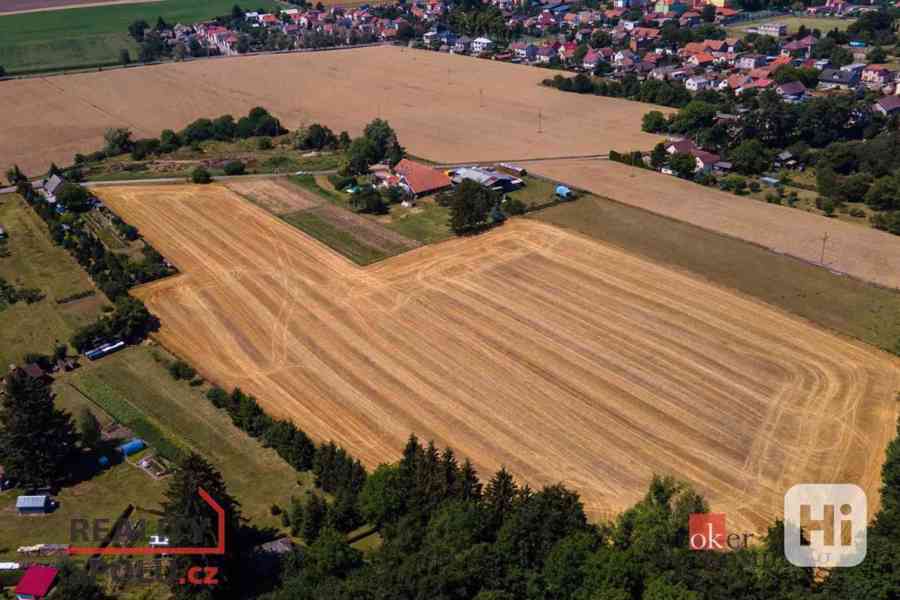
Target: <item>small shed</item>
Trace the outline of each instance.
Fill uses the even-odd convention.
[[[8,236],[7,232],[3,226],[0,226],[0,239],[6,239]]]
[[[18,497],[16,503],[16,507],[18,514],[22,515],[33,514],[45,514],[51,511],[54,507],[54,503],[49,495],[24,495]]]
[[[25,573],[18,583],[14,591],[18,600],[39,600],[48,596],[56,582],[56,580],[59,570],[53,567],[44,565],[32,565]]]
[[[556,196],[562,199],[568,199],[572,197],[572,190],[567,187],[562,185],[558,185],[555,190]]]
[[[146,445],[144,441],[138,438],[135,438],[123,444],[118,447],[118,451],[122,453],[125,457],[136,453],[144,449]]]

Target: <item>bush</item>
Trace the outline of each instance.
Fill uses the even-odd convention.
[[[257,146],[259,150],[269,150],[273,148],[273,144],[271,138],[267,137],[260,137],[257,142]]]
[[[196,184],[206,184],[210,183],[212,179],[210,173],[205,167],[199,166],[192,171],[191,176],[191,180]]]
[[[518,199],[514,198],[507,198],[505,202],[502,203],[502,208],[505,213],[510,216],[526,214],[527,210],[527,207],[525,203]]]
[[[273,516],[277,516],[281,514],[283,512],[281,508],[276,504],[272,504],[270,508],[270,514]]]
[[[226,163],[224,166],[224,170],[225,174],[230,176],[241,175],[245,173],[245,164],[238,160],[237,160]]]
[[[343,190],[353,186],[357,185],[357,181],[355,177],[351,176],[345,176],[336,174],[328,175],[328,181],[338,190]]]
[[[849,211],[849,215],[853,217],[860,218],[865,217],[866,215],[865,211],[859,208],[853,208]]]
[[[168,370],[172,377],[177,380],[188,380],[193,379],[196,375],[196,371],[187,363],[179,359],[169,365]]]

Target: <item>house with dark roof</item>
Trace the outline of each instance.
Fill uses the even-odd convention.
[[[888,116],[896,114],[900,111],[900,96],[887,96],[880,99],[874,103],[873,108],[885,116]]]
[[[787,102],[799,102],[805,99],[807,92],[806,87],[800,81],[794,81],[781,84],[776,87],[776,91],[783,100]]]
[[[823,90],[838,89],[847,90],[856,88],[859,83],[860,77],[859,71],[844,69],[825,69],[820,73],[819,80],[819,87]]]

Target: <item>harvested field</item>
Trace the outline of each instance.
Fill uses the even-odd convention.
[[[330,204],[324,204],[307,212],[312,213],[340,229],[348,232],[364,243],[378,249],[387,254],[396,254],[420,246],[420,243],[405,237],[376,221]]]
[[[271,414],[292,418],[317,439],[336,439],[370,466],[396,459],[409,432],[455,447],[460,455],[471,457],[484,475],[502,465],[533,485],[562,481],[582,493],[588,510],[596,517],[629,505],[641,497],[653,472],[672,473],[693,483],[737,530],[759,530],[780,514],[784,490],[798,481],[857,482],[866,488],[874,510],[885,446],[895,433],[900,367],[895,359],[817,328],[772,308],[562,229],[528,220],[514,220],[488,234],[421,248],[363,270],[223,187],[213,186],[99,188],[103,201],[140,229],[148,240],[183,271],[183,275],[136,289],[162,323],[159,340],[200,368],[210,381],[254,393]]]
[[[268,211],[278,215],[304,210],[318,205],[322,202],[312,194],[303,190],[297,186],[278,179],[261,178],[259,179],[245,179],[232,181],[226,184],[228,188],[247,198]]]
[[[530,168],[533,172],[562,181],[605,197],[723,234],[731,236],[816,264],[820,264],[824,235],[828,236],[825,244],[824,267],[887,287],[900,288],[900,237],[880,231],[782,206],[763,203],[749,198],[744,198],[651,171],[633,168],[616,162],[592,160],[574,160],[533,164]]]
[[[131,127],[136,138],[158,136],[164,128],[179,129],[196,118],[244,114],[255,105],[267,107],[291,129],[316,121],[357,135],[377,115],[390,121],[411,153],[437,161],[454,162],[597,154],[613,148],[650,148],[661,138],[640,132],[641,117],[654,106],[624,100],[564,93],[538,85],[551,71],[487,60],[385,46],[314,53],[232,58],[7,82],[0,86],[0,156],[31,173],[46,169],[51,161],[69,165],[76,152],[86,153],[102,147],[104,129],[115,126]],[[542,114],[542,132],[538,131],[538,112]]]

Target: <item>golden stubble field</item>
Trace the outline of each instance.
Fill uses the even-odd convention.
[[[409,432],[453,446],[462,456],[471,457],[485,477],[503,464],[532,486],[560,481],[582,493],[589,513],[601,517],[639,500],[654,472],[671,473],[692,482],[718,510],[727,512],[731,527],[759,530],[780,514],[784,490],[798,482],[857,482],[866,488],[874,511],[884,448],[895,432],[900,371],[895,360],[761,304],[566,231],[532,221],[514,220],[487,234],[424,247],[363,270],[222,186],[100,188],[101,198],[183,271],[183,275],[136,289],[162,323],[159,339],[216,383],[255,393],[269,413],[291,418],[317,439],[335,439],[370,466],[396,459]]]
[[[311,53],[232,58],[8,82],[0,84],[0,156],[8,163],[18,162],[27,173],[48,168],[50,161],[69,165],[76,152],[86,153],[103,147],[103,132],[110,127],[130,127],[138,138],[158,136],[163,129],[179,129],[194,119],[230,113],[238,117],[256,105],[268,108],[290,129],[316,121],[357,135],[372,118],[384,117],[397,129],[401,142],[413,153],[436,161],[459,162],[605,153],[610,149],[650,148],[660,138],[640,132],[641,118],[651,105],[615,99],[565,94],[538,84],[554,71],[452,55],[387,46]]]

